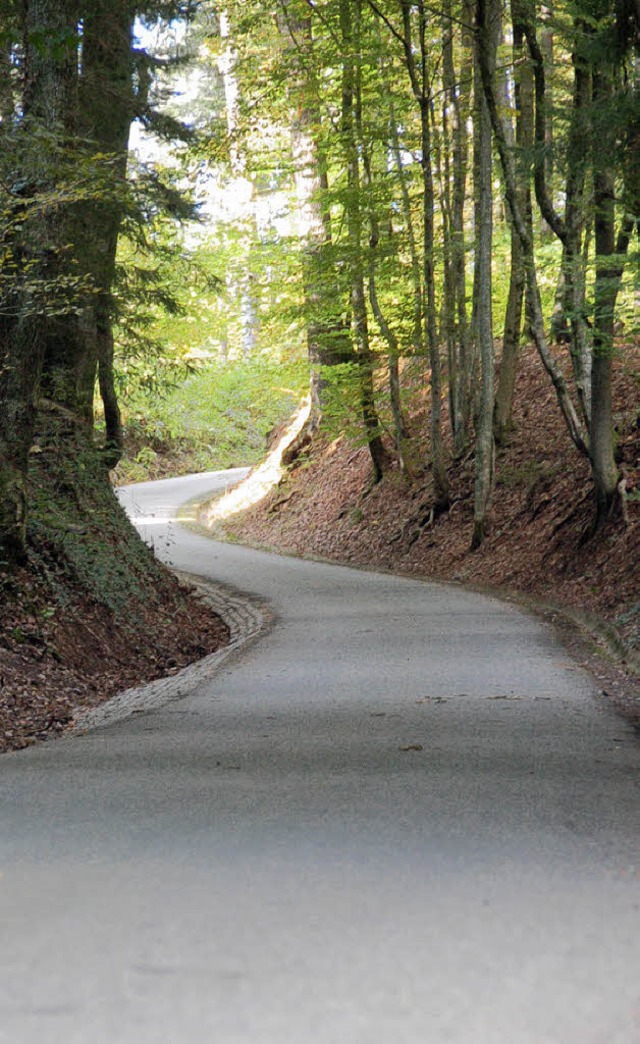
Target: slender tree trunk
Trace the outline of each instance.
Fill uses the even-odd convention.
[[[493,213],[491,123],[480,75],[480,54],[476,54],[475,75],[474,193],[475,201],[476,227],[474,283],[475,327],[474,334],[479,347],[481,370],[480,398],[477,418],[475,451],[476,471],[474,506],[474,520],[471,549],[479,547],[485,537],[493,490],[495,449],[493,431],[495,357],[494,352],[492,310],[492,227]],[[498,6],[491,0],[483,11],[483,20],[476,23],[477,39],[484,35],[484,56],[487,63],[489,76],[493,77],[500,18]]]
[[[565,191],[565,218],[566,236],[563,245],[563,291],[562,295],[564,318],[569,317],[570,340],[572,364],[582,414],[588,428],[590,423],[591,405],[591,347],[586,318],[584,261],[582,253],[582,243],[585,215],[584,191],[588,157],[589,128],[586,113],[591,100],[591,76],[584,60],[579,54],[574,53],[574,94],[567,152],[567,175]],[[584,26],[578,25],[577,31],[585,32]]]
[[[238,184],[248,188],[248,199],[244,205],[244,216],[257,235],[256,203],[255,186],[245,180],[246,162],[241,150],[238,137],[238,128],[240,97],[240,88],[236,72],[237,54],[233,38],[230,8],[224,5],[219,11],[220,33],[223,49],[218,62],[218,67],[222,78],[225,98],[225,107],[231,171]],[[229,288],[233,290],[240,306],[240,346],[243,358],[250,358],[256,346],[258,331],[258,314],[250,250],[238,282],[228,279]]]
[[[613,166],[614,142],[612,133],[610,142],[598,144],[594,165],[594,221],[596,268],[594,292],[594,314],[590,451],[595,491],[596,515],[596,527],[602,525],[610,515],[615,505],[619,474],[614,454],[614,432],[612,402],[612,370],[615,306],[620,287],[623,265],[614,255],[624,256],[627,251],[630,231],[636,218],[626,220],[617,243],[615,229],[615,179]],[[605,66],[593,70],[593,100],[604,108],[610,107],[612,95],[611,71]]]
[[[525,284],[525,275],[521,244],[518,236],[512,226],[510,240],[510,264],[509,287],[503,334],[503,339],[495,404],[494,419],[494,436],[497,445],[502,446],[507,444],[510,434],[521,334]]]
[[[513,223],[521,242],[527,280],[527,306],[531,324],[531,331],[537,350],[554,386],[559,406],[574,444],[583,454],[588,454],[587,437],[570,396],[564,376],[549,350],[547,345],[542,311],[537,282],[537,275],[532,238],[518,200],[517,187],[512,154],[508,147],[501,120],[498,112],[491,74],[491,57],[486,52],[486,43],[482,34],[479,45],[479,60],[482,82],[501,163],[505,185],[505,192]],[[477,0],[478,18],[480,24],[484,24],[486,0]]]
[[[457,100],[453,51],[453,23],[451,19],[451,1],[446,0],[442,22],[443,90],[441,118],[441,145],[437,150],[440,205],[442,225],[443,265],[443,282],[441,316],[441,338],[446,347],[449,418],[454,439],[459,426],[457,408],[459,396],[458,387],[460,372],[456,325],[456,303],[455,270],[453,264],[452,227],[452,177],[451,164],[452,141],[450,113],[454,112]],[[434,133],[437,127],[434,113]]]
[[[429,51],[427,39],[427,12],[423,0],[419,0],[415,8],[409,0],[402,0],[403,42],[406,66],[414,96],[418,104],[420,113],[423,228],[423,248],[422,273],[424,322],[430,367],[431,403],[430,426],[434,512],[438,513],[447,509],[449,502],[449,480],[445,464],[442,431],[442,393],[441,366],[437,333],[434,251],[435,240],[434,227],[435,195],[432,164],[431,117],[431,92],[429,80]],[[414,15],[417,16],[417,43],[414,48]]]
[[[423,302],[422,277],[417,238],[415,230],[406,171],[402,159],[401,145],[398,133],[398,125],[390,92],[388,92],[390,114],[389,127],[393,157],[401,191],[402,211],[407,237],[411,265],[412,281],[413,320],[412,327],[412,343],[415,354],[421,354],[424,348],[423,327]]]
[[[546,84],[549,85],[554,66],[554,31],[552,23],[552,12],[551,8],[543,4],[540,11],[540,46],[542,58],[544,63]],[[553,123],[552,119],[546,118],[544,133],[544,160],[546,181],[548,185],[552,184],[555,164]],[[552,89],[548,85],[545,97],[546,117],[552,113],[554,101]]]
[[[380,427],[376,409],[373,373],[373,357],[370,348],[362,250],[361,176],[356,134],[354,109],[358,87],[356,64],[359,10],[359,0],[340,0],[340,20],[343,70],[342,83],[341,130],[347,162],[347,181],[348,187],[346,203],[351,290],[350,296],[359,375],[362,417],[373,467],[373,479],[376,484],[382,479],[386,463],[386,455],[380,433]],[[354,13],[356,22],[354,32]]]
[[[520,343],[525,285],[525,272],[521,241],[511,220],[511,252],[510,281],[503,336],[503,342],[494,417],[494,431],[496,442],[501,446],[507,441],[510,429]],[[518,152],[518,163],[516,169],[518,200],[531,237],[532,232],[529,168],[528,157],[533,145],[533,86],[531,69],[523,54],[524,31],[520,14],[518,0],[514,0],[512,7],[516,118],[515,141]]]
[[[371,309],[381,334],[388,347],[388,361],[390,404],[394,422],[395,446],[401,469],[410,476],[412,472],[408,447],[408,432],[401,401],[401,389],[399,363],[400,349],[397,337],[387,320],[380,304],[377,291],[376,257],[380,236],[379,224],[374,207],[369,207],[370,244],[368,272],[368,290]],[[372,185],[370,161],[360,135],[364,166],[366,187],[370,190]]]
[[[459,376],[457,384],[456,427],[454,434],[454,453],[460,457],[468,443],[472,415],[474,354],[467,311],[466,288],[466,259],[465,208],[469,145],[467,127],[470,111],[470,103],[473,74],[473,36],[470,27],[473,21],[473,0],[463,0],[461,40],[462,54],[458,83],[454,90],[453,109],[452,145],[453,183],[451,224],[452,236],[452,266],[456,299]]]
[[[444,447],[442,435],[442,388],[441,365],[437,333],[434,250],[435,241],[434,226],[435,200],[431,159],[430,108],[428,98],[423,96],[420,107],[421,123],[421,142],[423,182],[423,223],[424,229],[423,258],[427,340],[431,373],[431,419],[430,426],[434,505],[434,510],[438,513],[447,509],[449,502],[449,482],[444,459]]]
[[[310,366],[310,388],[311,408],[308,421],[287,454],[289,463],[314,435],[320,425],[326,382],[322,369],[350,357],[351,349],[348,338],[335,315],[335,288],[329,284],[327,273],[330,269],[328,254],[331,248],[331,222],[323,203],[327,188],[318,136],[321,123],[318,86],[315,82],[312,64],[312,21],[309,7],[298,0],[279,0],[277,23],[285,57],[290,64],[291,74],[287,82],[287,95],[290,108],[290,130],[297,204],[296,213],[297,231],[301,242],[307,352]]]

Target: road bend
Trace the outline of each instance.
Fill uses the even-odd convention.
[[[269,603],[275,619],[263,636],[182,699],[86,734],[0,758],[0,1041],[10,1044],[536,1044],[638,1044],[640,1040],[640,761],[637,735],[611,708],[542,623],[510,605],[462,589],[271,555],[199,537],[170,521],[180,503],[237,478],[222,473],[130,487],[121,496],[146,538],[177,567],[239,588]]]

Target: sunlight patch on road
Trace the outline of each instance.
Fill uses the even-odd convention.
[[[210,526],[254,505],[262,500],[279,481],[283,473],[282,457],[285,450],[294,440],[303,427],[309,415],[310,402],[307,397],[278,442],[262,464],[249,474],[240,484],[210,503],[203,514],[203,521]]]

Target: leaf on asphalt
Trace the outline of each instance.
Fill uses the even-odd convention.
[[[423,745],[418,743],[409,744],[404,746],[399,747],[399,750],[403,752],[414,751],[423,751]]]

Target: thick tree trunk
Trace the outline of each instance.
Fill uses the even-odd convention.
[[[47,305],[41,286],[65,273],[68,224],[64,206],[51,201],[38,208],[39,195],[54,186],[58,170],[53,155],[43,144],[35,151],[31,134],[34,127],[45,126],[52,137],[64,139],[75,131],[77,112],[77,61],[75,4],[58,0],[34,0],[25,8],[22,123],[17,135],[16,163],[22,165],[15,182],[20,184],[20,195],[15,197],[14,212],[21,220],[5,231],[5,241],[18,265],[14,289],[3,303],[4,316],[0,326],[0,554],[10,559],[22,559],[26,552],[26,530],[28,514],[28,461],[35,428],[36,408],[46,344],[44,315]]]
[[[113,374],[112,288],[115,277],[116,251],[124,204],[129,133],[134,114],[132,47],[134,8],[133,0],[123,0],[115,10],[110,0],[95,0],[83,22],[79,128],[86,163],[97,153],[96,170],[102,166],[111,186],[110,199],[103,199],[100,195],[76,207],[71,218],[76,263],[90,280],[93,291],[87,298],[79,321],[74,315],[66,317],[57,337],[53,328],[46,348],[42,384],[43,396],[56,402],[77,418],[75,435],[92,441],[94,394],[97,376],[104,408],[106,432],[104,463],[114,467],[122,451],[122,430]],[[60,429],[56,423],[54,436],[59,439]],[[92,235],[86,236],[86,227],[91,224]]]

